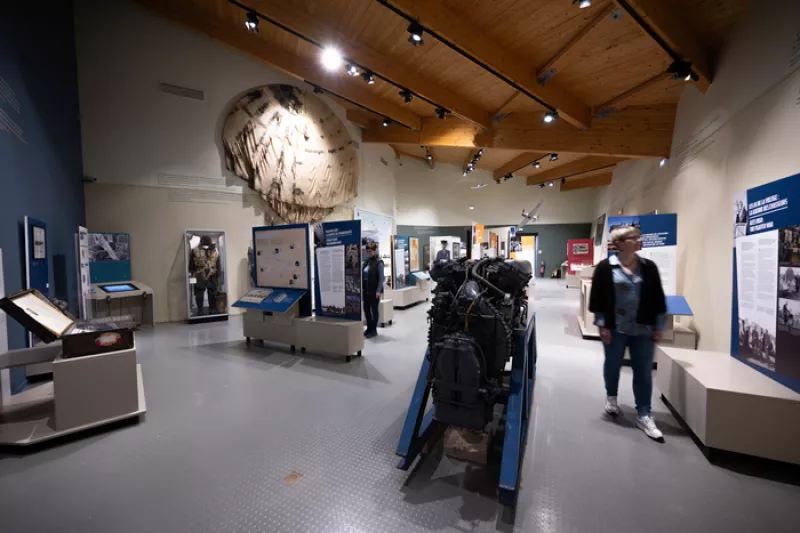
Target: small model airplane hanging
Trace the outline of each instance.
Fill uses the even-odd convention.
[[[522,212],[522,219],[518,226],[520,230],[526,225],[532,221],[536,222],[535,221],[539,218],[537,214],[544,200],[540,200],[536,205],[536,206],[526,213],[525,209]]]

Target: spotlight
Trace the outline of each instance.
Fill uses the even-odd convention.
[[[443,120],[446,118],[448,111],[445,109],[441,107],[437,107],[436,111],[435,112],[436,115],[439,119]]]
[[[549,181],[547,184],[549,187],[553,187],[554,185],[553,181]]]
[[[434,158],[433,157],[429,152],[427,155],[426,153],[426,158],[429,162],[430,161]]]
[[[544,183],[540,183],[539,186],[540,188],[544,188],[545,186],[545,184]]]
[[[359,75],[359,71],[357,66],[352,64],[348,64],[346,67],[346,73],[350,76],[354,77]]]
[[[323,94],[324,90],[320,87],[315,85],[313,87],[313,93],[319,95]]]
[[[509,173],[504,176],[504,180],[509,180],[513,178],[513,175],[510,173]]]
[[[574,0],[573,3],[578,3],[579,9],[583,9],[591,7],[592,3],[592,0]]]
[[[534,162],[533,165],[534,168],[539,169],[541,168],[541,165],[539,161],[538,160]]]
[[[329,71],[333,71],[337,70],[341,67],[343,60],[341,54],[337,49],[331,47],[327,47],[323,49],[321,57],[321,61],[324,68]]]
[[[392,122],[391,119],[387,118],[385,118],[382,123],[382,125],[384,128],[389,126],[391,123]]]
[[[668,158],[662,158],[659,164],[660,168],[662,168],[667,164],[668,160]]]
[[[470,205],[469,208],[470,210],[474,210],[474,205]]]
[[[248,30],[253,33],[258,33],[259,19],[257,14],[253,11],[249,11],[246,15],[245,25]]]
[[[557,161],[559,158],[558,154],[556,153],[552,153],[550,159],[552,161]]]
[[[408,26],[407,31],[411,34],[408,41],[414,46],[416,46],[424,44],[423,36],[424,32],[424,28],[416,21],[414,21]]]
[[[468,172],[466,170],[463,172],[463,176],[467,176]]]
[[[566,184],[566,178],[564,177],[561,178],[561,183],[562,185]]]
[[[667,71],[673,74],[672,79],[677,80],[691,81],[697,79],[696,75],[692,71],[692,64],[681,60],[673,62],[669,67]]]
[[[413,95],[409,90],[405,89],[399,92],[400,97],[403,99],[405,103],[409,103],[413,100]]]
[[[474,166],[475,165],[471,162],[470,161],[467,165],[467,169],[471,170]]]
[[[543,122],[548,124],[551,123],[555,122],[558,117],[558,113],[554,111],[545,114],[543,118]]]
[[[486,151],[487,150],[483,148],[479,150],[480,155],[481,154],[484,154]]]
[[[375,83],[374,75],[375,74],[368,70],[362,73],[362,77],[367,84],[372,85]]]

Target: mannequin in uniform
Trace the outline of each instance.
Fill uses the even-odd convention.
[[[219,250],[208,235],[201,237],[199,245],[193,249],[190,265],[190,272],[197,280],[194,286],[194,294],[199,316],[204,314],[203,305],[204,295],[207,291],[209,305],[208,314],[212,315],[217,313],[216,306],[216,297],[219,284],[220,266]]]

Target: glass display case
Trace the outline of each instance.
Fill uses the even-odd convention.
[[[187,312],[189,322],[219,320],[227,320],[228,314],[226,248],[226,239],[225,232],[220,230],[185,230],[184,241],[186,268]]]

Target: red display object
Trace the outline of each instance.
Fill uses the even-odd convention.
[[[576,269],[579,270],[584,267],[589,267],[593,265],[594,243],[593,239],[570,239],[568,242],[568,273],[572,275],[576,274]]]

